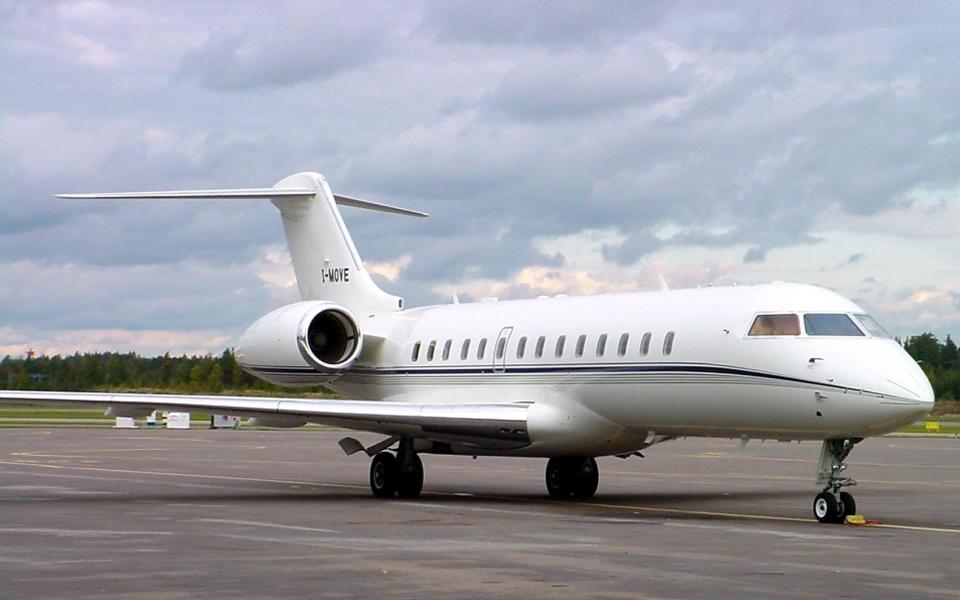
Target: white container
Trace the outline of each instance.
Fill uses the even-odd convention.
[[[166,415],[166,427],[169,429],[190,429],[190,413],[180,412],[168,412]]]
[[[235,429],[240,427],[240,416],[237,416],[214,414],[211,417],[211,428],[217,429],[220,428],[231,428]]]

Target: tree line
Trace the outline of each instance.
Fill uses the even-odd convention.
[[[157,357],[144,357],[134,353],[76,353],[71,356],[34,356],[31,352],[24,357],[6,356],[0,363],[0,385],[7,389],[71,391],[136,390],[160,390],[193,393],[220,393],[226,390],[235,392],[254,391],[279,392],[285,389],[255,378],[241,369],[232,350],[228,349],[218,356],[172,356],[168,353]],[[942,343],[933,333],[923,333],[901,342],[906,351],[918,362],[931,382],[938,400],[960,400],[960,363],[957,346],[948,334]],[[323,392],[325,388],[317,387],[304,391]]]
[[[919,364],[931,382],[937,400],[960,400],[960,360],[958,360],[958,347],[948,334],[942,343],[930,332],[908,338],[903,344],[904,348]]]
[[[76,353],[70,356],[35,356],[30,352],[24,357],[6,356],[0,363],[0,386],[19,390],[94,391],[150,390],[216,394],[226,391],[237,392],[254,391],[277,392],[285,389],[255,378],[241,369],[231,348],[216,356],[172,356],[168,353],[158,357],[144,357],[132,352]],[[317,386],[304,391],[319,392],[325,389]]]

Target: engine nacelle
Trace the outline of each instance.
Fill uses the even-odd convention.
[[[347,309],[329,302],[315,301],[304,301],[282,307],[264,316],[248,328],[239,341],[236,353],[238,362],[243,369],[261,379],[283,386],[313,386],[329,382],[354,363],[362,350],[362,335],[355,319]]]

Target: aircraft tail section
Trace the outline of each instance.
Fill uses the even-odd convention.
[[[424,217],[426,213],[334,194],[322,175],[312,172],[301,172],[285,178],[270,188],[202,190],[59,195],[60,198],[86,200],[101,199],[136,200],[235,200],[268,199],[279,209],[302,300],[325,300],[341,305],[355,314],[363,316],[400,310],[404,307],[402,298],[386,293],[377,286],[366,270],[339,212],[338,204],[397,214]]]
[[[312,196],[274,197],[271,202],[280,210],[284,229],[302,300],[328,300],[343,306],[360,316],[395,311],[403,308],[402,298],[388,294],[379,288],[366,270],[339,212],[335,198],[324,178],[317,173],[305,172],[287,177],[276,184],[276,188],[307,188],[315,191]]]

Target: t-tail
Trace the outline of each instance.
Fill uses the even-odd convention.
[[[385,292],[376,285],[363,263],[339,212],[337,204],[410,216],[427,217],[426,213],[334,194],[323,176],[314,172],[301,172],[285,178],[270,188],[79,194],[63,194],[59,198],[85,200],[109,199],[124,200],[232,200],[269,199],[280,211],[288,246],[302,300],[330,301],[346,308],[355,314],[364,316],[403,310],[403,299]]]

